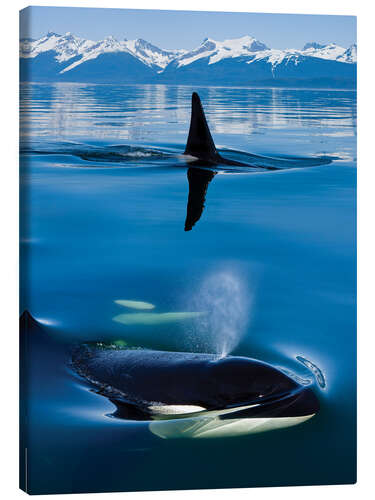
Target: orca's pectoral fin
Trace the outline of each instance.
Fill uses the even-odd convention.
[[[119,418],[129,420],[139,420],[141,421],[150,420],[150,416],[147,412],[143,410],[133,403],[123,401],[115,398],[109,397],[110,402],[115,405],[116,409],[111,415],[116,418]],[[105,392],[102,395],[106,396]]]
[[[184,154],[190,155],[203,160],[212,161],[219,157],[207,123],[202,105],[198,95],[195,91],[192,95],[191,119],[188,139]]]
[[[190,231],[198,220],[199,220],[203,212],[206,194],[209,184],[216,174],[216,172],[208,170],[205,170],[193,167],[188,169],[187,174],[189,185],[189,191],[187,207],[187,213],[185,223],[185,231]]]

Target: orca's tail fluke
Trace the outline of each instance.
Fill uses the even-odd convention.
[[[186,146],[185,152],[184,154],[193,156],[201,160],[214,161],[218,158],[218,154],[208,126],[200,99],[197,93],[193,91],[192,99],[191,119],[188,140]]]

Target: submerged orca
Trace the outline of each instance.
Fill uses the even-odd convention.
[[[161,437],[211,437],[219,435],[247,434],[256,431],[288,426],[297,424],[311,418],[319,409],[318,400],[310,387],[302,386],[281,371],[266,363],[245,357],[231,356],[221,358],[212,354],[158,351],[147,349],[115,349],[89,345],[82,345],[72,354],[73,369],[116,406],[115,416],[126,419],[151,420],[150,430]]]

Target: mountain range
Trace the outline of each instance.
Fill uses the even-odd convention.
[[[239,85],[316,87],[335,88],[355,88],[356,84],[357,48],[355,43],[346,49],[334,43],[324,44],[313,42],[308,43],[301,49],[274,49],[250,36],[221,41],[206,38],[199,47],[192,50],[176,49],[162,49],[142,39],[117,41],[112,35],[100,41],[87,40],[68,33],[61,35],[51,32],[37,40],[24,38],[20,40],[20,81],[47,82],[131,83],[155,83],[234,86]]]

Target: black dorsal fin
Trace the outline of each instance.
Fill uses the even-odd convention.
[[[192,98],[191,120],[188,139],[184,155],[185,154],[190,155],[202,160],[213,161],[217,158],[218,154],[208,126],[200,99],[197,93],[193,91]]]

